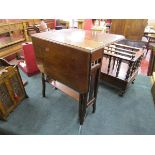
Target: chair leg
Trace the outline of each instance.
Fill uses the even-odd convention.
[[[46,89],[45,76],[43,72],[42,75],[42,96],[45,97],[45,89]]]

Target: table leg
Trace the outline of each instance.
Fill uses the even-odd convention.
[[[96,101],[98,88],[98,83],[99,77],[100,69],[97,69],[95,78],[94,91],[94,98],[95,98],[93,106],[92,104],[93,108],[93,113],[95,113],[96,109]]]
[[[79,117],[80,125],[83,125],[84,120],[86,113],[86,108],[87,100],[86,99],[87,95],[85,94],[80,94],[79,103]]]
[[[45,93],[46,85],[45,76],[43,72],[42,74],[42,96],[45,97],[46,96]]]

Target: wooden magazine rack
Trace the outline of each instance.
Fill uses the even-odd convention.
[[[125,92],[130,83],[133,83],[138,73],[138,69],[140,65],[141,59],[142,61],[143,54],[142,50],[139,48],[129,46],[121,44],[115,43],[104,48],[104,53],[102,62],[101,73],[101,79],[105,82],[119,89],[120,91],[120,95],[122,96]]]

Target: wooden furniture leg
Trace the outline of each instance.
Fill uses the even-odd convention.
[[[91,112],[95,113],[96,109],[96,102],[97,96],[98,86],[98,82],[100,70],[101,64],[101,59],[97,60],[99,61],[94,62],[94,66],[91,69],[90,79],[89,84],[89,91],[87,93],[81,94],[80,93],[79,102],[79,115],[80,125],[83,125],[84,120],[86,113],[86,111],[87,107],[91,106],[93,107],[93,111]]]
[[[96,101],[98,88],[98,83],[99,77],[100,69],[101,68],[97,69],[96,73],[95,82],[94,95],[95,101],[94,99],[94,104],[92,105],[93,107],[93,111],[91,112],[95,113],[96,109]]]
[[[84,120],[86,113],[86,102],[87,104],[86,100],[86,96],[88,95],[84,94],[80,94],[79,103],[79,117],[80,125],[83,125]]]
[[[154,104],[155,106],[155,83],[154,83],[151,89],[152,96],[153,98]]]
[[[45,97],[46,97],[45,93],[46,85],[45,76],[43,72],[42,74],[42,96]]]

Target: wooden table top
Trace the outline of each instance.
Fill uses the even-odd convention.
[[[118,41],[124,39],[124,36],[120,35],[110,34],[108,34],[104,32],[100,32],[92,31],[77,29],[64,29],[60,30],[53,30],[46,32],[34,34],[33,33],[32,37],[39,38],[43,40],[48,40],[46,41],[52,42],[63,45],[67,46],[84,51],[89,52],[93,52],[97,50],[101,49],[110,44],[116,41]]]

